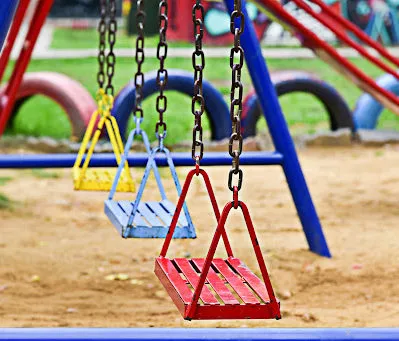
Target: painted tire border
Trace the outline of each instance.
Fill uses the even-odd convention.
[[[212,140],[221,140],[229,136],[231,132],[231,125],[229,109],[221,93],[212,85],[207,81],[203,80],[203,93],[206,105],[205,109],[210,122]],[[114,107],[112,113],[115,117],[118,123],[122,137],[126,136],[128,121],[135,103],[135,89],[134,82],[130,81],[118,94],[115,99]],[[168,83],[167,90],[170,91],[174,90],[186,95],[192,97],[193,93],[193,83],[194,81],[192,72],[174,69],[168,70]],[[143,90],[144,99],[159,91],[156,82],[156,72],[153,71],[145,74],[145,84]],[[191,110],[188,108],[187,112],[191,115]]]
[[[9,122],[13,119],[23,104],[33,96],[38,95],[42,95],[54,101],[62,107],[66,113],[71,123],[72,129],[72,135],[79,139],[83,137],[88,123],[92,114],[97,108],[96,104],[91,94],[77,81],[63,74],[52,72],[32,72],[25,74],[17,93],[16,99]],[[2,89],[6,86],[5,84]]]
[[[321,101],[326,110],[329,117],[331,130],[336,130],[342,128],[349,128],[355,132],[355,127],[350,109],[346,102],[336,89],[326,82],[323,81],[313,74],[307,72],[294,70],[279,71],[271,72],[271,77],[278,96],[278,97],[296,92],[302,92],[311,94]],[[246,137],[256,135],[256,123],[262,114],[257,97],[256,92],[251,92],[246,98],[244,102],[243,113],[243,130]]]

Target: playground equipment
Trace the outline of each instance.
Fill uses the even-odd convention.
[[[10,154],[0,156],[0,169],[19,169],[42,168],[72,168],[76,158],[76,154],[36,154],[32,155]],[[281,154],[277,152],[246,152],[241,158],[241,165],[254,165],[258,166],[265,165],[280,165],[284,162]],[[202,166],[225,166],[231,164],[231,159],[227,153],[219,152],[213,152],[206,155],[202,161]],[[91,167],[103,168],[104,167],[118,167],[117,163],[113,154],[108,153],[104,154],[94,154],[91,160]],[[148,159],[148,153],[134,153],[126,157],[130,167],[146,167]],[[170,153],[175,167],[192,166],[192,162],[191,153]],[[154,159],[158,167],[169,167],[167,158],[165,154],[158,154]]]
[[[280,107],[278,101],[267,67],[262,55],[258,40],[251,23],[248,19],[245,23],[245,29],[243,33],[241,43],[246,52],[246,62],[265,117],[276,149],[276,152],[246,153],[241,159],[241,165],[279,165],[283,168],[310,250],[322,256],[331,257],[322,229],[297,157],[293,142]],[[74,160],[75,155],[34,155],[30,156],[12,155],[5,155],[0,158],[0,168],[48,167],[70,167]],[[229,164],[231,160],[225,153],[211,154],[204,158],[202,165],[224,165]],[[116,165],[115,155],[93,155],[91,162],[92,167]],[[175,153],[171,156],[176,166],[192,165],[192,159],[186,154]],[[141,155],[128,156],[129,166],[142,166],[147,164],[147,155]],[[165,155],[158,155],[154,158],[158,166],[167,166],[167,161]],[[230,10],[232,10],[232,0],[224,0]],[[243,1],[243,14],[247,13]]]
[[[353,117],[356,128],[361,129],[375,129],[378,123],[378,120],[381,114],[384,109],[383,105],[370,95],[367,93],[363,93],[359,98],[356,104],[355,108],[353,112]],[[383,88],[399,96],[399,83],[398,79],[390,74],[386,74],[376,79],[377,84]]]
[[[47,15],[51,8],[53,0],[40,0],[33,15],[27,34],[9,80],[0,90],[0,137],[6,128],[9,122],[26,100],[35,95],[44,95],[62,106],[71,121],[73,137],[81,138],[95,108],[95,103],[90,94],[77,82],[64,75],[53,73],[37,73],[25,74],[28,65],[39,34]],[[9,62],[10,56],[29,4],[31,0],[3,0],[0,6],[0,36],[9,29],[0,58],[0,82],[3,78],[5,70]],[[13,19],[14,8],[17,8]]]
[[[366,340],[397,341],[399,338],[399,330],[394,328],[305,328],[301,329],[289,328],[285,328],[281,329],[277,328],[259,329],[243,328],[194,328],[190,329],[176,328],[148,328],[110,329],[105,328],[99,329],[93,328],[89,329],[81,328],[11,328],[9,329],[0,329],[0,340],[17,340],[21,341],[42,340],[86,340],[95,341],[118,340],[134,341],[138,340],[157,341],[171,340],[182,341],[189,339],[193,341],[205,340],[214,341],[241,341],[245,340],[270,341],[323,341],[334,340],[339,341]]]
[[[144,112],[142,107],[144,78],[142,71],[142,65],[144,61],[144,20],[146,15],[143,1],[138,1],[137,23],[138,35],[136,42],[136,60],[138,67],[135,77],[135,105],[133,113],[135,125],[128,138],[122,160],[117,171],[109,197],[105,202],[105,213],[123,238],[164,238],[168,231],[175,209],[174,205],[167,198],[157,166],[155,158],[158,153],[166,156],[167,162],[179,196],[181,192],[179,180],[169,151],[164,145],[164,140],[167,134],[167,126],[164,120],[164,115],[167,109],[167,98],[164,93],[168,82],[168,71],[165,67],[168,46],[166,41],[167,21],[167,2],[161,2],[159,11],[160,33],[157,54],[160,64],[157,74],[156,81],[159,88],[159,92],[156,103],[156,109],[160,118],[155,126],[155,132],[159,145],[150,152],[148,137],[141,127],[144,116]],[[135,201],[115,201],[114,196],[130,150],[136,135],[141,135],[149,156],[145,171]],[[186,206],[184,204],[184,215],[178,216],[179,226],[173,238],[196,238],[195,230]],[[142,202],[142,198],[151,170],[153,170],[161,197],[161,202]]]
[[[282,26],[290,30],[293,35],[297,36],[303,45],[311,49],[320,58],[329,64],[337,71],[354,83],[360,88],[370,94],[395,114],[399,115],[399,99],[396,95],[380,86],[370,77],[348,60],[343,57],[331,46],[325,42],[287,11],[281,3],[271,0],[252,0],[260,9],[265,12],[276,21],[280,22]],[[399,60],[388,52],[382,45],[372,39],[355,25],[333,11],[321,0],[312,0],[309,2],[319,7],[319,12],[310,6],[303,0],[292,0],[296,5],[308,14],[333,32],[339,40],[353,48],[362,56],[375,66],[397,78],[398,76],[395,70],[387,63],[383,61],[383,57],[397,67],[399,66]],[[376,57],[349,35],[352,34],[364,44],[375,50],[382,58]]]
[[[271,72],[271,77],[278,96],[282,96],[298,92],[300,92],[313,95],[316,99],[320,101],[327,111],[330,123],[330,128],[334,131],[343,128],[350,128],[353,132],[355,129],[351,111],[344,99],[334,87],[320,79],[315,75],[307,72],[295,70],[290,71],[281,71]],[[256,124],[258,120],[262,115],[261,109],[258,98],[255,92],[250,92],[245,98],[243,106],[243,119],[242,121],[244,136],[256,136]]]
[[[115,55],[113,50],[116,38],[117,23],[116,20],[116,5],[114,0],[111,0],[107,5],[107,1],[101,1],[101,17],[99,25],[99,37],[100,43],[98,59],[99,69],[97,76],[98,87],[99,89],[97,93],[98,108],[92,115],[73,168],[73,177],[75,190],[109,191],[111,189],[115,175],[115,171],[111,169],[97,170],[90,168],[90,160],[94,152],[95,147],[105,126],[117,160],[122,165],[123,169],[118,175],[120,180],[114,190],[125,192],[133,192],[135,188],[134,182],[131,176],[129,167],[127,162],[121,162],[121,154],[123,151],[123,145],[116,119],[111,114],[111,110],[113,103],[114,88],[112,83],[115,66]],[[108,38],[109,52],[105,56],[106,44],[106,38]],[[105,82],[107,82],[105,89],[104,88]],[[87,153],[85,158],[86,149]]]
[[[205,65],[205,57],[202,47],[204,16],[204,9],[201,2],[197,0],[194,6],[192,15],[194,27],[195,49],[192,57],[194,69],[194,90],[192,112],[195,118],[193,127],[192,156],[195,166],[188,174],[159,257],[155,260],[155,273],[186,320],[223,319],[281,319],[279,304],[275,296],[247,206],[238,198],[243,182],[243,171],[240,167],[240,158],[243,148],[243,138],[241,132],[241,122],[243,91],[243,85],[241,81],[241,72],[244,62],[244,51],[239,42],[244,29],[245,15],[242,11],[241,0],[235,0],[230,23],[231,32],[234,36],[234,43],[230,55],[230,64],[232,71],[230,117],[231,115],[232,131],[229,142],[229,153],[232,158],[232,166],[228,178],[228,187],[233,193],[233,201],[227,203],[221,215],[219,211],[212,186],[208,175],[200,165],[204,153],[204,149],[201,119],[204,112],[204,102],[202,86],[203,72]],[[217,227],[206,258],[196,258],[190,259],[182,258],[168,259],[166,255],[191,183],[194,175],[203,177],[216,219]],[[233,208],[240,208],[243,214],[262,276],[263,282],[238,259],[234,257],[225,228],[226,220]],[[222,235],[227,255],[227,260],[213,258]],[[214,294],[204,283],[208,282],[213,289]],[[231,286],[233,293],[229,290]]]

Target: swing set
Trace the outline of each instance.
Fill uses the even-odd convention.
[[[253,27],[245,7],[245,0],[224,0],[231,15],[230,29],[235,41],[230,53],[231,81],[230,115],[232,126],[229,144],[229,156],[204,155],[203,131],[201,119],[205,111],[204,84],[205,54],[202,48],[204,26],[204,9],[200,0],[195,1],[192,12],[195,46],[192,58],[194,73],[194,87],[191,110],[194,118],[192,149],[190,158],[179,154],[173,154],[163,145],[167,134],[167,125],[164,119],[167,108],[168,71],[165,65],[168,49],[166,37],[168,25],[168,0],[160,0],[159,5],[160,38],[157,51],[159,62],[157,81],[159,92],[156,103],[158,118],[155,128],[158,145],[151,149],[148,137],[141,127],[144,117],[144,112],[142,107],[144,78],[142,67],[145,58],[144,49],[144,26],[145,16],[143,0],[138,0],[136,53],[137,71],[135,75],[136,99],[133,115],[135,124],[124,147],[117,124],[111,113],[114,91],[112,83],[116,58],[113,50],[116,35],[115,0],[101,0],[100,38],[97,109],[93,114],[73,169],[75,189],[111,191],[105,203],[105,211],[109,219],[124,238],[165,238],[160,254],[155,260],[155,273],[186,320],[211,319],[280,319],[280,304],[275,295],[247,205],[238,198],[245,177],[241,165],[280,165],[283,169],[290,189],[311,251],[326,257],[331,256],[295,151],[292,139],[280,107]],[[168,258],[167,254],[172,238],[195,238],[196,234],[185,200],[194,176],[203,178],[215,217],[215,230],[212,241],[205,258]],[[243,141],[241,126],[244,90],[241,73],[244,65],[244,57],[277,151],[242,155]],[[228,217],[234,209],[242,213],[260,271],[259,277],[234,256],[225,225]],[[210,178],[201,165],[226,164],[232,160],[232,167],[228,176],[228,187],[232,192],[232,198],[220,212]],[[115,201],[114,196],[117,191],[135,192],[134,184],[129,167],[145,164],[146,168],[134,201]],[[166,197],[158,167],[169,166],[179,198],[176,206]],[[113,160],[94,153],[96,145],[105,127],[114,149]],[[142,195],[152,170],[162,198],[158,201],[142,202]],[[129,155],[136,136],[142,136],[147,155]],[[176,173],[175,164],[194,167],[188,174],[182,188]],[[216,249],[222,237],[227,258],[215,258]],[[69,156],[51,156],[51,161],[65,167]],[[26,162],[34,164],[36,156],[24,156],[24,162],[17,158],[16,163]],[[117,164],[118,169],[94,170],[99,164],[108,166]],[[12,164],[16,160],[3,158],[0,163]],[[50,158],[41,163],[42,168]],[[110,47],[106,56],[106,44]]]
[[[81,162],[94,126],[96,117],[100,118],[80,175],[86,170],[105,122],[114,150],[118,165],[109,196],[104,205],[104,210],[109,219],[123,238],[164,238],[163,248],[155,261],[155,273],[185,320],[234,319],[281,319],[280,304],[275,295],[247,205],[238,198],[242,187],[244,174],[240,166],[240,159],[243,149],[243,139],[241,125],[244,87],[242,81],[242,72],[245,57],[241,39],[245,31],[249,28],[251,44],[255,45],[253,29],[247,18],[244,0],[226,1],[231,13],[230,30],[234,38],[234,44],[230,51],[231,83],[230,116],[232,127],[228,151],[233,163],[228,176],[228,188],[232,191],[233,197],[220,213],[210,178],[201,165],[204,155],[202,116],[205,111],[203,84],[206,57],[203,50],[204,18],[205,12],[201,0],[196,0],[193,6],[192,14],[195,49],[192,55],[192,63],[194,71],[194,88],[191,109],[194,119],[191,156],[194,167],[188,174],[182,189],[181,188],[171,153],[163,144],[167,134],[167,125],[164,119],[168,101],[165,93],[168,83],[168,71],[165,66],[168,50],[166,37],[168,26],[168,0],[159,0],[159,41],[157,49],[159,64],[156,81],[159,91],[156,102],[158,117],[155,127],[155,133],[158,143],[156,147],[151,148],[147,134],[141,127],[144,117],[144,111],[142,106],[144,79],[142,69],[145,58],[145,47],[144,26],[146,16],[143,0],[137,0],[137,35],[135,56],[137,67],[134,79],[136,89],[133,113],[134,126],[122,152],[120,135],[111,115],[113,95],[112,79],[114,68],[113,48],[116,26],[114,19],[115,0],[101,2],[99,74],[99,108],[94,114],[75,166]],[[172,238],[196,238],[196,233],[185,200],[194,176],[203,178],[213,210],[216,228],[212,241],[205,258],[168,258],[167,254]],[[241,210],[261,274],[261,279],[239,259],[234,256],[225,225],[232,210]],[[129,153],[137,136],[141,136],[148,156],[144,174],[134,201],[116,201],[114,197],[124,176],[131,180],[128,163]],[[176,206],[167,199],[157,165],[159,154],[164,156],[173,178],[179,199]],[[142,196],[152,170],[161,196],[161,201],[142,201]],[[106,89],[102,91],[105,77],[102,72],[105,46],[104,39],[106,13],[111,13],[108,25],[110,51],[106,59],[108,82]],[[299,170],[299,185],[302,177],[293,147],[285,150],[292,164],[285,170],[288,177],[290,167],[294,173]],[[214,257],[221,237],[228,257],[224,259]],[[319,225],[320,231],[318,245],[326,257],[330,255]],[[270,120],[271,131],[277,146],[279,142]],[[290,135],[282,129],[284,138]],[[282,118],[281,111],[275,115]],[[248,67],[253,77],[253,68]],[[280,125],[287,127],[283,120]]]
[[[144,1],[138,0],[137,17],[138,36],[136,42],[136,60],[138,67],[135,77],[136,99],[133,114],[135,125],[128,138],[109,197],[105,202],[105,212],[123,238],[165,238],[162,250],[155,262],[155,273],[186,320],[203,319],[268,319],[281,317],[279,303],[275,296],[247,206],[238,199],[243,180],[243,172],[240,166],[240,158],[243,148],[243,138],[241,132],[241,121],[243,96],[242,71],[244,64],[244,51],[239,42],[245,26],[245,18],[240,0],[235,0],[230,25],[234,40],[230,55],[230,63],[232,74],[230,115],[233,128],[229,143],[229,153],[233,160],[228,179],[228,187],[233,193],[233,201],[227,203],[221,215],[216,200],[209,176],[200,165],[204,155],[202,116],[205,111],[205,100],[203,96],[203,74],[205,67],[205,56],[202,46],[204,27],[204,9],[200,0],[196,0],[192,14],[194,29],[195,50],[192,55],[194,74],[194,90],[191,109],[195,118],[193,127],[192,156],[195,168],[189,172],[182,190],[169,151],[164,145],[164,140],[167,134],[167,127],[164,117],[167,107],[167,98],[164,93],[168,79],[168,72],[165,66],[168,48],[166,37],[168,25],[168,4],[166,0],[161,0],[159,6],[160,33],[157,54],[160,63],[157,75],[159,94],[156,101],[156,108],[159,118],[155,128],[158,146],[150,150],[147,134],[140,128],[144,115],[142,104],[142,90],[144,83],[144,75],[141,70],[145,58],[144,51]],[[195,230],[185,203],[185,199],[194,176],[201,176],[205,184],[215,216],[216,230],[206,258],[187,259],[183,258],[169,259],[166,255],[172,238],[196,238]],[[142,181],[135,202],[117,201],[113,199],[130,150],[136,135],[142,136],[149,157]],[[247,268],[242,261],[234,257],[225,227],[226,221],[232,209],[242,211],[262,276],[263,281]],[[155,157],[159,153],[165,154],[179,197],[177,208],[167,199],[159,174]],[[142,202],[141,198],[151,171],[153,169],[161,196],[161,202]],[[217,246],[222,236],[227,254],[226,260],[214,258]],[[213,294],[207,284],[214,290]]]
[[[169,230],[159,257],[155,260],[155,272],[185,320],[224,319],[281,319],[279,303],[275,296],[247,206],[238,198],[243,181],[243,172],[240,166],[240,158],[243,148],[243,138],[241,134],[241,124],[243,89],[241,74],[244,63],[244,51],[241,46],[240,39],[244,30],[245,16],[242,11],[242,4],[240,0],[234,0],[234,9],[231,14],[230,28],[234,38],[234,44],[230,53],[230,63],[232,74],[230,113],[232,124],[232,132],[229,142],[229,153],[232,158],[232,166],[228,178],[228,187],[233,193],[233,200],[228,202],[220,215],[215,196],[209,177],[206,172],[200,165],[204,152],[201,118],[204,112],[204,102],[202,84],[205,65],[205,57],[202,47],[204,12],[201,1],[197,0],[192,13],[194,28],[195,50],[192,56],[194,72],[194,95],[192,101],[192,112],[195,118],[193,130],[192,153],[195,168],[188,173]],[[168,259],[166,255],[182,208],[191,183],[194,176],[202,176],[215,214],[217,226],[214,236],[206,257],[189,259],[183,258]],[[242,211],[262,276],[263,282],[240,260],[234,257],[225,227],[226,221],[232,209]],[[214,258],[217,246],[222,236],[228,259]]]

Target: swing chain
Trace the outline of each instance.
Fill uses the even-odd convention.
[[[232,70],[231,102],[230,109],[230,113],[232,124],[232,133],[229,142],[229,154],[233,159],[232,164],[232,168],[229,173],[228,186],[231,191],[240,190],[242,186],[243,176],[243,172],[240,168],[240,155],[242,154],[243,146],[243,138],[241,132],[241,119],[243,104],[242,105],[243,91],[243,85],[241,81],[241,75],[244,62],[244,51],[240,43],[241,36],[244,30],[245,18],[243,13],[241,0],[234,0],[234,10],[231,15],[230,28],[231,33],[234,35],[234,44],[230,54],[230,66]],[[234,180],[234,176],[238,176],[235,185],[233,184]]]
[[[135,108],[133,114],[134,120],[136,124],[136,129],[140,130],[140,124],[143,120],[144,116],[142,105],[143,97],[144,75],[142,71],[142,67],[145,59],[145,55],[144,46],[145,45],[144,28],[146,15],[144,7],[144,0],[137,0],[137,14],[136,12],[137,31],[138,33],[136,41],[136,49],[135,58],[137,65],[137,71],[134,78],[136,93]]]
[[[159,19],[159,42],[157,48],[157,59],[159,60],[160,64],[159,68],[157,72],[157,76],[156,81],[159,88],[159,94],[156,100],[156,109],[159,115],[159,119],[156,125],[155,130],[156,136],[158,139],[160,148],[164,147],[163,146],[163,140],[166,136],[167,132],[167,126],[163,116],[167,109],[167,98],[164,94],[168,81],[168,72],[165,66],[165,62],[167,58],[168,46],[166,39],[166,35],[168,26],[168,5],[167,0],[161,0],[159,4],[159,9],[158,13]]]
[[[112,96],[114,95],[114,87],[112,81],[114,74],[115,69],[116,57],[113,50],[116,40],[117,25],[116,16],[116,0],[109,0],[109,14],[110,18],[108,30],[108,38],[109,50],[106,61],[107,63],[107,69],[108,83],[106,87],[106,93]]]
[[[192,112],[195,118],[193,132],[192,153],[192,157],[198,166],[203,157],[204,150],[203,137],[203,131],[201,119],[205,109],[205,103],[203,95],[203,71],[205,67],[205,55],[202,49],[202,42],[204,31],[204,8],[200,0],[196,0],[192,10],[192,17],[194,28],[195,50],[192,55],[192,63],[194,70],[194,91],[192,101]]]
[[[98,27],[99,37],[99,47],[98,58],[97,56],[99,66],[99,70],[97,74],[97,80],[99,89],[103,88],[105,80],[104,66],[106,57],[105,58],[106,40],[106,9],[107,7],[106,0],[100,0],[100,19]]]

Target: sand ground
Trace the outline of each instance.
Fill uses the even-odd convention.
[[[245,167],[245,182],[241,197],[249,206],[275,289],[280,296],[283,319],[279,321],[207,321],[187,322],[182,319],[153,272],[154,260],[160,249],[162,240],[122,240],[103,214],[103,202],[107,193],[73,192],[68,169],[43,172],[0,170],[0,177],[12,177],[0,190],[15,202],[13,209],[0,211],[0,327],[49,327],[127,327],[356,327],[399,326],[399,202],[399,151],[398,147],[380,148],[339,148],[309,149],[300,152],[300,159],[332,253],[333,259],[322,258],[308,251],[306,241],[282,171],[279,167]],[[174,241],[171,248],[170,256],[204,256],[215,226],[202,182],[195,181],[187,203],[199,234],[199,239]],[[241,218],[230,219],[228,228],[236,254],[251,267],[255,261]],[[223,204],[232,196],[226,188],[228,167],[208,168],[216,191],[219,204]],[[126,273],[130,279],[125,281],[105,280],[108,275]],[[176,199],[172,181],[168,179],[165,183],[172,200]],[[153,181],[145,193],[148,198],[157,196]],[[179,174],[183,182],[187,169],[179,168]],[[141,170],[136,169],[137,179],[141,178]]]

